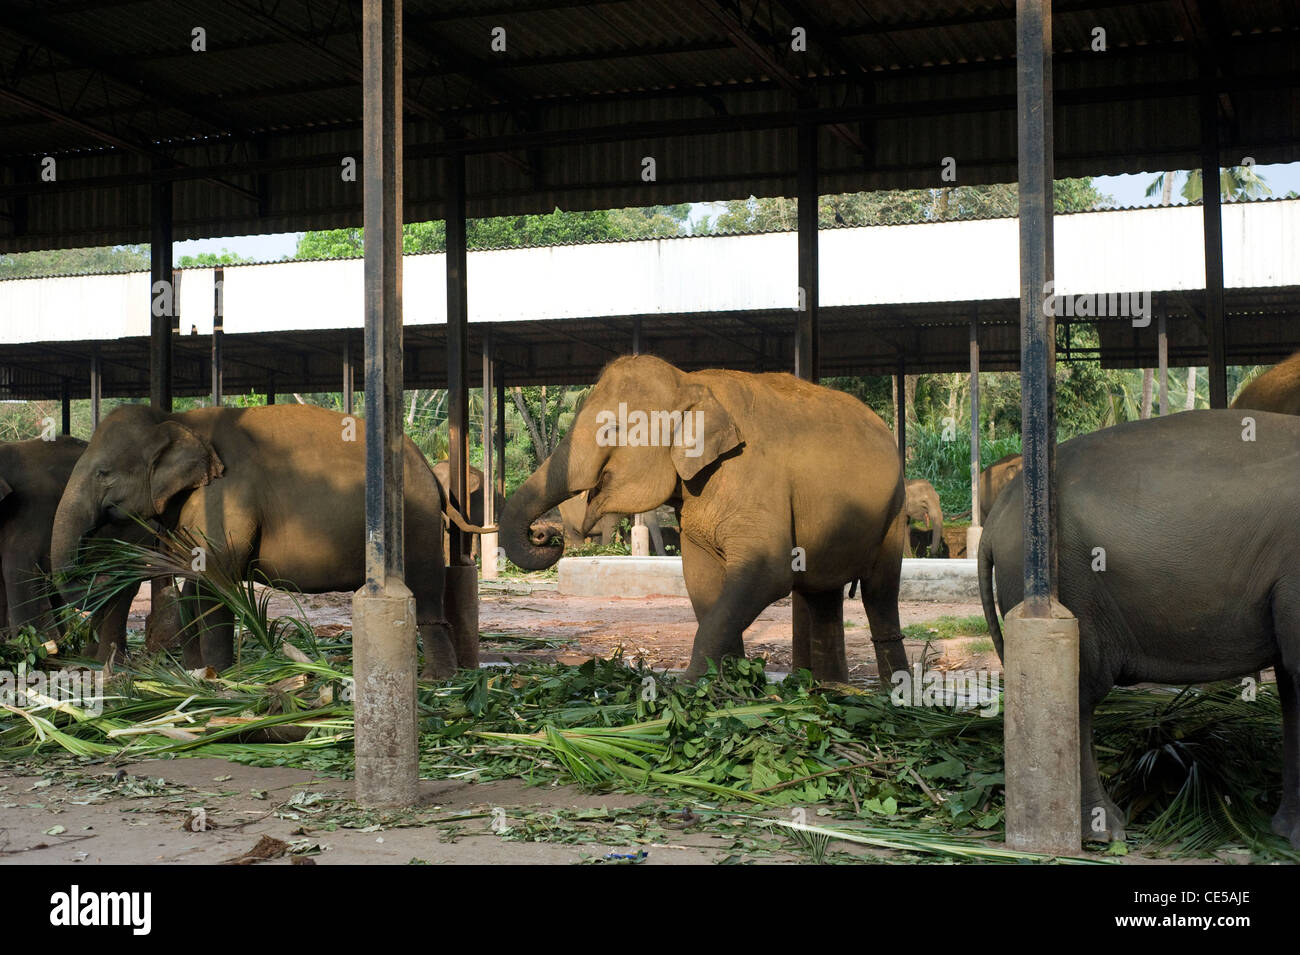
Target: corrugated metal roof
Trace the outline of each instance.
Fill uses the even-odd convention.
[[[407,148],[440,143],[449,121],[476,138],[663,121],[689,121],[717,127],[714,133],[506,149],[469,158],[469,213],[472,217],[793,193],[795,136],[789,127],[722,128],[720,124],[796,108],[795,85],[824,109],[873,103],[876,114],[821,135],[822,192],[937,185],[941,157],[956,157],[960,184],[1011,180],[1015,177],[1014,2],[935,2],[828,0],[809,7],[821,23],[798,24],[779,0],[689,5],[667,0],[534,1],[518,3],[405,0]],[[93,5],[77,0],[12,0],[0,12],[0,62],[13,65],[0,88],[0,251],[147,240],[146,159],[137,153],[104,146],[89,126],[191,165],[225,169],[249,159],[298,160],[305,165],[219,175],[236,190],[196,179],[176,186],[177,239],[356,225],[360,218],[360,184],[340,182],[337,159],[360,153],[359,30],[355,3],[153,0]],[[1195,76],[1199,53],[1179,0],[1059,0],[1055,3],[1057,176],[1188,168],[1198,162]],[[1222,0],[1225,158],[1248,151],[1259,162],[1300,161],[1300,6],[1288,0]],[[410,158],[405,183],[407,221],[441,217],[441,163],[435,158]],[[35,192],[38,159],[49,154],[59,161],[59,183]],[[809,26],[807,53],[789,50],[790,28]],[[651,154],[659,163],[656,183],[640,180],[641,158]],[[206,29],[208,52],[190,51],[190,29]],[[71,183],[118,176],[117,184],[66,191]],[[507,29],[506,52],[488,48],[493,26]],[[748,32],[761,56],[734,43],[727,30]],[[1107,52],[1089,49],[1097,26],[1106,29]],[[866,156],[844,140],[853,137],[866,144]]]

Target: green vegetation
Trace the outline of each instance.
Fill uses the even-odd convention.
[[[989,635],[989,628],[984,617],[977,615],[958,617],[946,615],[933,620],[907,626],[903,628],[904,636],[911,639],[934,640],[976,635]]]

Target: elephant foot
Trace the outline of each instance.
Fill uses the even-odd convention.
[[[1273,833],[1283,838],[1288,839],[1293,848],[1300,849],[1300,804],[1284,802],[1282,806],[1272,818],[1270,829]]]
[[[443,625],[434,632],[424,637],[425,662],[419,678],[427,682],[441,682],[454,676],[458,668],[457,656],[453,647],[447,627]]]
[[[1122,842],[1126,839],[1125,816],[1111,800],[1103,795],[1094,799],[1085,799],[1082,809],[1081,832],[1083,842],[1097,842],[1101,843]]]

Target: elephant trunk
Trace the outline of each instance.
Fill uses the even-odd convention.
[[[65,597],[69,596],[68,575],[73,571],[81,542],[95,527],[94,515],[80,502],[79,486],[70,481],[61,499],[52,524],[51,543],[51,568]]]
[[[550,510],[577,492],[569,488],[568,465],[570,442],[567,436],[552,454],[509,499],[498,523],[500,543],[512,563],[525,570],[543,570],[552,566],[563,556],[563,544],[535,543],[531,533],[532,525]]]
[[[936,506],[935,512],[931,515],[932,531],[932,540],[930,548],[930,555],[936,557],[940,556],[943,542],[943,518],[941,510]]]

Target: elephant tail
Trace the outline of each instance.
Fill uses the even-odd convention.
[[[1003,650],[1003,637],[998,615],[993,585],[993,558],[989,536],[985,534],[981,540],[978,553],[978,580],[982,606],[996,652],[1002,658]]]
[[[859,585],[860,581],[858,578],[854,578],[849,584],[848,598],[853,599],[856,595],[857,589]]]

